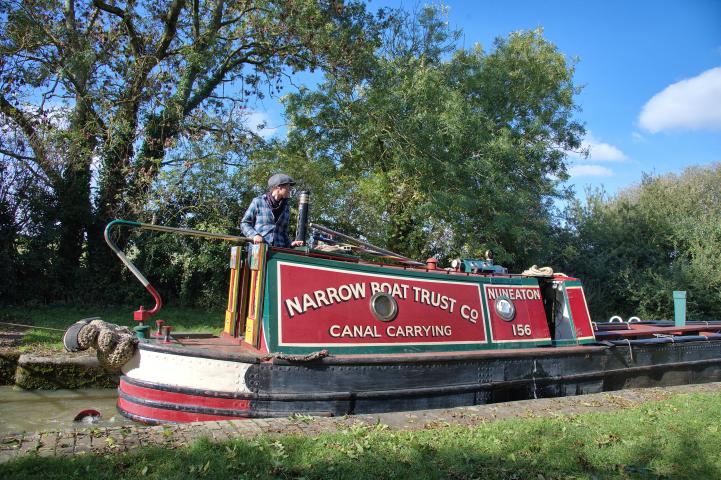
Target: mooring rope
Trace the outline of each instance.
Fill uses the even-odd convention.
[[[267,361],[273,359],[278,359],[295,362],[308,362],[324,358],[330,356],[330,353],[325,349],[305,355],[297,355],[285,354],[281,352],[274,352],[266,355],[260,358],[260,361]]]
[[[50,330],[51,331],[65,332],[65,329],[59,329],[55,328],[38,326],[34,325],[19,324],[6,322],[0,322],[0,324],[5,325],[23,327],[34,329]]]

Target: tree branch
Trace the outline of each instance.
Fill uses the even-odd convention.
[[[43,144],[37,133],[36,122],[27,114],[8,102],[4,96],[0,95],[0,113],[2,113],[18,125],[27,139],[35,155],[34,161],[40,166],[50,180],[55,184],[61,180],[60,174],[55,169],[47,157],[47,153]]]
[[[236,49],[227,56],[223,63],[215,72],[196,92],[187,103],[184,109],[184,115],[190,112],[195,108],[204,100],[210,96],[214,90],[223,80],[227,73],[243,63],[258,66],[262,66],[263,62],[253,60],[249,57],[254,53],[254,51],[239,57],[233,61],[230,60],[241,52],[245,46],[241,46]]]
[[[56,88],[60,80],[60,76],[56,76],[55,80],[52,87],[48,91],[43,93],[42,96],[42,100],[39,109],[40,113],[44,112],[44,107],[45,103],[50,96],[54,94]]]
[[[95,26],[95,22],[96,22],[99,15],[100,9],[96,9],[93,13],[93,14],[88,23],[87,26],[85,33],[86,36],[89,36]]]
[[[214,34],[218,32],[222,25],[223,9],[225,0],[217,0],[213,11],[212,18],[210,24],[212,26],[211,30]]]
[[[23,161],[31,161],[35,162],[36,161],[35,157],[25,156],[27,155],[22,155],[0,147],[0,154],[1,154]]]
[[[74,0],[65,0],[64,3],[63,10],[65,17],[65,25],[69,36],[70,42],[73,48],[77,48],[78,39],[77,34],[76,22],[75,15]]]
[[[125,117],[129,124],[134,128],[138,123],[137,114],[141,98],[141,93],[146,83],[150,71],[166,57],[168,48],[176,34],[178,17],[185,3],[185,0],[174,0],[166,14],[164,31],[155,50],[155,54],[148,56],[143,55],[139,57],[132,75],[127,92],[123,95],[124,99],[120,115]],[[125,144],[122,149],[129,150],[132,140],[128,137],[121,143]],[[93,0],[97,2],[101,2],[101,0]]]
[[[38,164],[37,160],[36,158],[23,155],[1,148],[0,149],[0,154],[13,158],[17,160],[30,172],[32,176],[38,180],[44,185],[51,188],[53,187],[46,176],[42,176],[32,167],[32,163]]]
[[[29,10],[25,10],[29,17],[32,18],[36,26],[41,29],[46,36],[50,39],[51,44],[55,45],[57,49],[60,56],[62,57],[66,46],[61,40],[57,38],[47,26],[45,21],[37,18],[32,11],[28,9]]]
[[[122,19],[126,18],[123,10],[118,7],[109,4],[101,0],[93,0],[93,5],[100,10],[113,14]]]
[[[192,11],[193,25],[193,29],[194,37],[197,41],[200,36],[200,23],[199,4],[199,0],[193,0]]]
[[[184,6],[186,0],[174,0],[165,18],[165,28],[162,36],[161,37],[155,50],[155,56],[158,60],[164,58],[167,50],[177,31],[177,23],[180,12]]]
[[[109,4],[101,0],[93,0],[93,5],[99,10],[101,10],[119,17],[127,30],[133,52],[137,56],[142,55],[144,48],[140,38],[131,19],[131,16],[118,7]]]
[[[217,27],[222,28],[236,23],[242,19],[245,15],[254,10],[261,10],[255,6],[251,2],[251,6],[243,10],[236,16],[228,20],[224,21],[220,21],[217,23]]]

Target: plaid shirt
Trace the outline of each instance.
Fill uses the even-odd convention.
[[[279,247],[289,248],[291,243],[288,236],[288,227],[290,212],[289,201],[285,201],[285,207],[279,216],[277,222],[274,218],[273,212],[264,195],[261,195],[253,199],[242,219],[240,225],[241,230],[244,236],[252,238],[256,235],[262,236],[265,243]]]

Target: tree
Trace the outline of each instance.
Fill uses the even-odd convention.
[[[673,318],[672,291],[686,289],[689,293],[687,304],[690,318],[718,318],[721,312],[721,192],[718,186],[721,182],[721,164],[709,167],[694,167],[686,169],[681,175],[645,176],[639,185],[626,189],[613,198],[606,198],[600,191],[589,195],[584,206],[578,200],[568,209],[568,229],[558,237],[555,263],[564,267],[566,273],[577,275],[584,280],[592,314],[601,321],[619,313],[624,319],[634,314],[646,319]]]
[[[351,233],[362,234],[379,244],[419,259],[431,254],[445,259],[459,255],[480,255],[487,247],[495,251],[498,259],[515,267],[528,266],[546,245],[552,200],[566,194],[558,185],[567,177],[563,150],[578,148],[583,127],[571,118],[575,110],[573,68],[555,46],[543,39],[541,31],[517,32],[496,41],[494,50],[487,54],[478,46],[470,50],[455,50],[455,33],[447,28],[442,9],[427,6],[416,18],[404,17],[389,29],[368,78],[359,80],[331,76],[315,90],[305,89],[286,97],[289,138],[272,154],[313,188],[315,216],[322,209],[322,220]]]
[[[8,302],[16,298],[16,293],[13,287],[18,277],[19,263],[17,248],[18,229],[25,221],[21,218],[27,210],[27,200],[21,193],[29,184],[29,175],[16,165],[9,163],[0,163],[0,256],[3,260],[0,264],[0,297]]]
[[[248,101],[279,90],[285,75],[307,69],[325,68],[339,76],[362,74],[367,53],[375,47],[377,24],[361,2],[315,1],[140,0],[121,3],[106,1],[10,0],[0,4],[0,112],[2,156],[25,165],[54,196],[58,228],[56,276],[71,284],[86,253],[89,266],[101,272],[113,266],[104,261],[108,256],[102,242],[102,226],[114,216],[141,216],[148,192],[161,169],[171,161],[194,161],[180,154],[170,161],[167,154],[186,138],[235,145],[241,162],[247,146],[258,140],[242,123]]]

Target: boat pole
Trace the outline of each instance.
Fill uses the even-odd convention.
[[[138,310],[134,312],[134,320],[141,322],[147,320],[152,316],[158,313],[162,306],[162,300],[157,291],[137,268],[124,254],[110,237],[110,232],[115,226],[122,227],[139,228],[143,230],[147,230],[186,235],[241,243],[244,242],[253,242],[250,238],[224,234],[220,234],[191,229],[185,229],[117,219],[110,222],[106,227],[104,233],[105,241],[122,262],[142,284],[155,300],[155,305],[151,310],[147,310],[141,305]]]
[[[341,233],[315,223],[309,223],[310,227],[325,233],[342,238],[361,246],[368,248],[380,253],[397,258],[401,262],[417,266],[425,267],[427,264],[410,259],[394,252],[384,249],[350,236]]]

